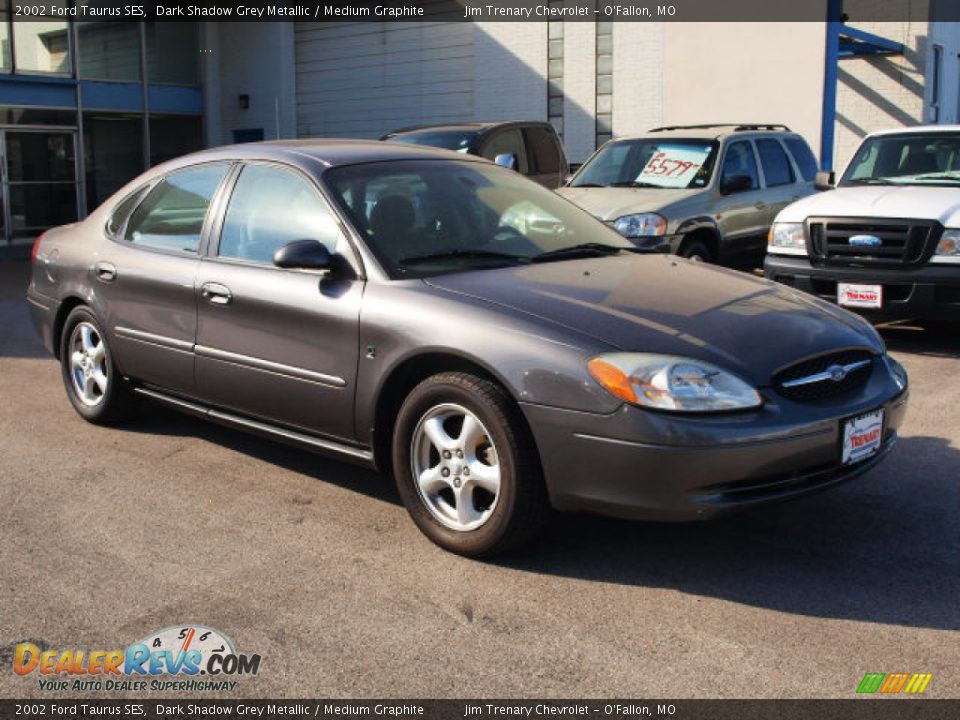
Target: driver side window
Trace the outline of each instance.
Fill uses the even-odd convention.
[[[233,190],[224,220],[218,252],[221,257],[271,264],[274,253],[278,248],[292,241],[309,239],[319,241],[332,253],[337,252],[343,237],[336,219],[311,183],[296,172],[275,166],[251,164],[244,167]]]
[[[758,189],[760,185],[756,161],[750,141],[737,141],[728,146],[724,160],[720,180],[721,184],[726,182],[735,176],[745,176],[750,178],[751,182],[750,189]]]

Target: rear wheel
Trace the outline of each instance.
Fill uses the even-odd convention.
[[[136,405],[132,390],[116,370],[106,339],[96,318],[88,308],[82,306],[74,309],[67,317],[61,337],[61,371],[68,397],[78,414],[90,422],[100,424],[109,424],[126,418]]]
[[[454,553],[473,557],[490,556],[501,553],[526,541],[539,531],[548,515],[548,503],[538,458],[525,424],[516,407],[499,385],[466,373],[445,373],[426,379],[411,392],[402,405],[396,423],[393,442],[393,465],[399,492],[412,519],[433,542]]]

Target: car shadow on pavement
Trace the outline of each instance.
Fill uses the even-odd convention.
[[[960,482],[960,451],[940,436],[903,438],[889,459],[875,470],[843,486],[802,499],[695,524],[660,524],[627,522],[587,516],[559,516],[540,543],[509,558],[503,564],[519,570],[599,582],[670,589],[800,615],[938,629],[960,629]]]
[[[923,326],[910,322],[882,326],[877,328],[886,343],[889,351],[911,353],[929,357],[960,358],[960,323],[940,323]]]

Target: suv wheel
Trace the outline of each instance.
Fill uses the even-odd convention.
[[[414,522],[434,543],[457,554],[476,557],[497,555],[531,538],[542,527],[549,508],[538,457],[520,412],[502,389],[494,383],[466,373],[444,373],[426,379],[411,392],[399,411],[393,439],[393,466],[400,495]]]
[[[712,262],[712,256],[706,244],[699,240],[685,240],[679,250],[678,254],[682,257],[687,258],[696,262]]]

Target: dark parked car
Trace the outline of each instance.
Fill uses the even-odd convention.
[[[473,557],[500,552],[537,532],[550,507],[641,518],[696,519],[826,488],[873,467],[893,447],[907,401],[907,378],[870,325],[852,314],[771,282],[669,256],[637,254],[628,240],[559,196],[483,159],[436,150],[374,142],[309,140],[246,145],[203,151],[157,167],[133,181],[82,222],[49,231],[37,241],[28,298],[34,322],[48,349],[60,359],[67,395],[79,415],[96,424],[121,420],[143,396],[215,421],[393,472],[406,507],[417,524],[436,544]]]
[[[559,187],[569,175],[569,164],[561,141],[551,123],[538,121],[516,121],[512,122],[462,123],[447,125],[431,125],[406,128],[394,131],[384,136],[380,140],[441,148],[474,155],[494,160],[551,189]]]

